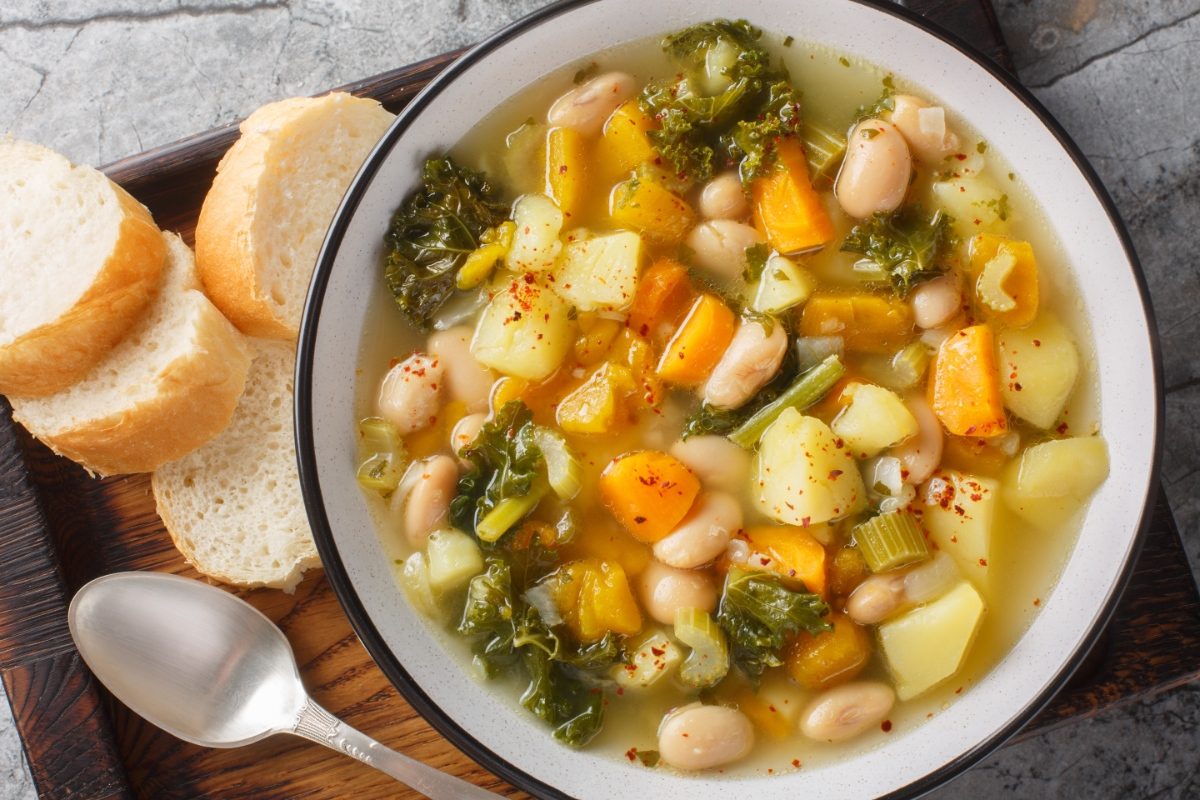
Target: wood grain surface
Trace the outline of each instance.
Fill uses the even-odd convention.
[[[370,768],[301,740],[279,737],[239,750],[212,750],[187,745],[139,719],[99,688],[76,654],[66,629],[66,607],[72,592],[93,577],[120,570],[156,570],[197,577],[176,552],[156,515],[146,475],[92,480],[78,466],[54,456],[12,424],[7,404],[0,400],[0,670],[41,798],[110,798],[355,798],[417,797]],[[1164,497],[1159,494],[1152,526],[1129,590],[1108,632],[1072,681],[1022,735],[1085,716],[1124,700],[1169,688],[1200,676],[1200,602]],[[418,717],[374,665],[354,635],[327,581],[317,570],[291,596],[268,589],[238,593],[279,624],[293,644],[307,686],[321,705],[384,742],[432,765],[511,796],[524,796],[475,765]],[[113,164],[105,170],[148,206],[162,227],[179,231],[190,241],[198,208],[220,157],[237,135],[232,125]],[[987,0],[910,0],[901,4],[928,16],[1007,66],[1007,54]],[[396,111],[458,54],[452,52],[344,88],[377,99]]]

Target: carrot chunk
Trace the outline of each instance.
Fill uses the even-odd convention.
[[[668,454],[651,450],[630,453],[617,458],[607,466],[600,477],[599,486],[603,502],[616,519],[638,540],[650,543],[660,540],[672,531],[689,511],[699,491],[699,480],[683,463]]]
[[[833,239],[834,231],[832,223],[810,181],[807,161],[801,144],[797,139],[786,138],[777,140],[777,168],[768,176],[754,180],[751,186],[755,227],[767,237],[773,247],[783,253],[793,253],[820,247]]]
[[[695,386],[706,380],[732,340],[736,325],[736,319],[732,311],[715,295],[703,294],[695,301],[684,321],[667,346],[660,360],[657,370],[659,377],[670,383],[683,386]]]
[[[568,219],[579,215],[586,200],[588,151],[587,144],[582,135],[573,128],[556,127],[549,130],[546,140],[546,191]]]
[[[834,627],[832,631],[813,635],[803,632],[795,639],[786,656],[787,671],[801,687],[812,690],[822,690],[847,682],[857,676],[869,662],[871,654],[871,641],[866,631],[844,615],[835,613],[827,617]]]
[[[776,573],[790,583],[802,583],[806,590],[825,597],[826,587],[826,554],[824,548],[813,536],[809,530],[793,526],[757,526],[746,531],[746,537],[750,546],[751,554],[748,565],[752,568]]]
[[[931,407],[948,432],[958,436],[988,438],[1004,434],[1007,427],[996,362],[993,330],[988,324],[981,324],[962,329],[945,340],[936,354],[928,390]]]
[[[692,302],[694,294],[686,268],[672,259],[664,258],[653,263],[642,275],[629,314],[627,327],[637,335],[651,339],[662,323],[672,327],[678,323]]]
[[[680,242],[695,222],[696,214],[688,203],[655,180],[634,178],[618,184],[613,190],[610,201],[610,216],[615,226],[633,229],[641,233],[650,241],[660,244],[674,244]]]

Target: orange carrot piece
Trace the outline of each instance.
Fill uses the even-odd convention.
[[[891,353],[903,346],[912,338],[914,332],[912,312],[908,304],[897,299],[867,294],[854,295],[818,293],[810,297],[804,307],[800,322],[800,335],[813,337],[842,336],[846,350],[854,352],[879,353]]]
[[[806,590],[825,597],[826,587],[826,555],[824,547],[817,541],[809,530],[793,526],[758,526],[746,530],[746,538],[750,546],[751,556],[748,566],[754,569],[773,572],[779,575],[789,582],[803,584]]]
[[[696,476],[679,460],[661,451],[646,450],[631,453],[618,457],[607,466],[601,475],[599,485],[602,501],[617,520],[639,541],[653,543],[669,534],[688,513],[699,491],[700,485]]]
[[[755,227],[767,237],[773,247],[783,253],[794,253],[822,246],[834,238],[834,228],[819,195],[813,187],[809,177],[807,160],[800,142],[792,138],[777,139],[777,168],[770,175],[754,180],[751,186]]]
[[[737,321],[732,311],[715,295],[703,294],[694,303],[680,327],[666,347],[657,369],[659,377],[670,383],[682,386],[695,386],[707,379],[733,338]]]
[[[931,407],[948,432],[955,435],[979,438],[989,438],[1004,434],[1007,428],[995,355],[994,336],[990,325],[980,324],[960,330],[945,340],[935,356],[928,392]]]
[[[693,301],[694,292],[686,268],[672,259],[664,258],[653,263],[642,275],[629,313],[627,328],[640,336],[650,339],[660,324],[676,325]]]
[[[1002,248],[1015,259],[1015,264],[1002,286],[1004,292],[1015,300],[1015,307],[1008,311],[996,311],[983,302],[978,305],[987,318],[1011,327],[1023,327],[1032,323],[1038,313],[1039,301],[1038,269],[1031,245],[1027,242],[1012,240],[1000,235],[983,233],[972,237],[969,247],[971,269],[977,279],[988,263],[999,254]]]

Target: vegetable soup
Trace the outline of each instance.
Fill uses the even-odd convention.
[[[385,233],[388,252],[360,356],[359,476],[404,595],[454,642],[449,650],[568,746],[598,748],[641,768],[783,772],[869,748],[937,713],[993,666],[1016,641],[1049,591],[1074,541],[1083,507],[1109,470],[1097,416],[1088,334],[1056,244],[1016,174],[932,95],[876,68],[737,21],[717,20],[597,56],[514,97],[443,154],[433,154]]]

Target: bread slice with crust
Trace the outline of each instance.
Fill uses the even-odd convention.
[[[158,511],[181,554],[199,571],[222,582],[249,587],[265,586],[292,591],[305,570],[320,564],[307,521],[296,464],[292,419],[294,346],[286,342],[261,339],[251,340],[256,352],[243,397],[231,422],[223,433],[183,459],[159,468],[151,479]]]
[[[0,393],[12,396],[37,397],[52,394],[80,380],[132,328],[157,292],[166,256],[165,240],[146,209],[119,187],[91,167],[73,165],[64,157],[41,146],[0,136],[0,283],[4,288],[0,295]]]
[[[197,261],[206,292],[231,321],[247,335],[296,340],[308,283],[331,219],[355,173],[394,118],[378,102],[339,92],[315,98],[293,98],[271,103],[255,111],[240,126],[241,136],[221,160],[212,186],[203,203],[196,230]]]
[[[39,398],[11,398],[14,418],[54,451],[80,463],[91,472],[104,475],[150,471],[193,450],[225,428],[241,395],[252,356],[244,338],[200,291],[192,253],[178,236],[166,233],[167,263],[162,286],[154,302],[128,334],[81,379],[59,393]]]

